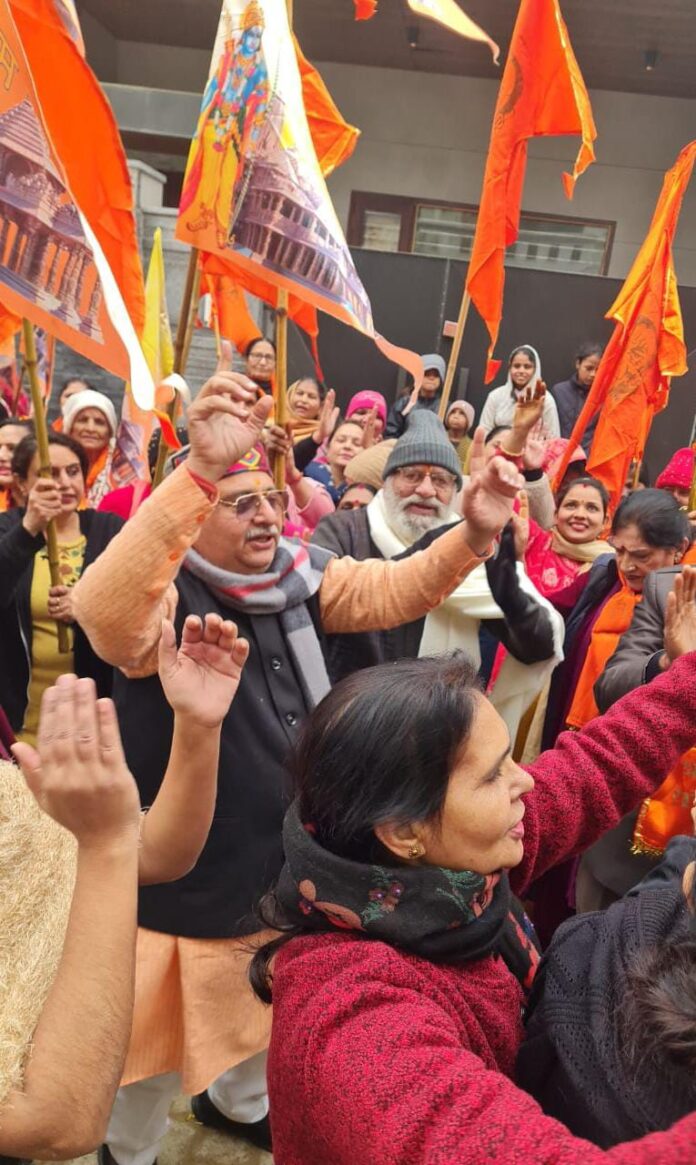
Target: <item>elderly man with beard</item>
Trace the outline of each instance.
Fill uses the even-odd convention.
[[[275,489],[259,439],[272,402],[268,396],[258,399],[254,383],[223,366],[201,391],[189,412],[190,455],[147,500],[82,577],[74,592],[74,613],[100,656],[121,669],[113,688],[126,754],[145,804],[151,803],[164,773],[172,726],[156,671],[157,648],[165,615],[180,625],[188,614],[230,613],[251,647],[236,699],[222,727],[217,805],[208,841],[193,872],[169,886],[147,888],[140,893],[134,1025],[123,1080],[100,1159],[101,1165],[153,1165],[172,1099],[180,1090],[194,1096],[193,1110],[198,1119],[265,1147],[270,1143],[264,1061],[272,1016],[252,995],[246,973],[258,926],[253,907],[279,875],[282,859],[282,823],[289,791],[284,765],[305,716],[330,688],[320,639],[325,632],[368,631],[409,623],[438,605],[490,552],[493,539],[508,519],[521,478],[515,466],[499,457],[479,469],[464,500],[465,521],[421,554],[403,562],[338,560],[324,549],[281,537],[285,494]]]
[[[563,622],[560,616],[537,591],[516,556],[513,527],[509,526],[502,534],[496,557],[477,567],[436,609],[413,621],[386,631],[356,631],[326,636],[325,653],[333,683],[362,668],[400,658],[429,655],[460,649],[481,663],[480,630],[485,627],[508,651],[506,658],[495,669],[491,700],[507,722],[513,742],[520,719],[537,695],[553,667],[562,657]],[[329,515],[320,522],[311,540],[315,544],[358,561],[371,558],[399,559],[426,548],[462,519],[456,508],[457,496],[463,484],[459,459],[439,418],[422,410],[412,415],[406,433],[398,440],[385,465],[383,487],[365,509]],[[495,450],[485,447],[481,460],[490,460]]]

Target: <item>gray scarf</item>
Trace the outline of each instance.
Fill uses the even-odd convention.
[[[308,705],[313,708],[329,691],[330,683],[319,640],[306,604],[309,598],[318,592],[327,565],[335,555],[321,547],[281,538],[269,571],[258,575],[247,575],[230,572],[211,564],[193,549],[189,550],[183,562],[184,568],[203,581],[224,605],[250,615],[277,615],[294,661]]]

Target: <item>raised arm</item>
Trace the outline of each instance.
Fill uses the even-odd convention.
[[[236,692],[249,649],[246,640],[238,639],[236,624],[211,612],[203,622],[196,616],[188,616],[183,627],[181,647],[178,652],[173,625],[164,621],[159,647],[159,674],[166,697],[175,714],[172,744],[166,773],[155,800],[142,822],[139,861],[139,880],[142,885],[180,879],[193,868],[207,839],[216,801],[221,725]]]
[[[259,400],[253,382],[228,370],[232,355],[225,341],[223,357],[216,373],[205,385],[189,410],[188,419],[191,452],[188,460],[159,487],[81,578],[73,593],[73,614],[88,636],[97,654],[131,676],[153,675],[157,668],[157,650],[163,618],[173,618],[177,596],[173,583],[184,556],[198,536],[201,525],[217,503],[217,482],[228,468],[258,440],[273,402],[269,396]]]
[[[127,769],[119,764],[115,718],[107,715],[97,727],[92,681],[66,676],[44,694],[39,732],[39,757],[28,745],[14,745],[15,754],[42,809],[77,837],[77,869],[70,916],[58,970],[38,1021],[22,1087],[11,1091],[0,1107],[0,1153],[24,1158],[61,1159],[82,1156],[102,1142],[124,1061],[132,1020],[137,894],[139,801],[136,786]],[[97,766],[88,762],[98,732],[106,747]],[[77,749],[88,760],[75,763]]]
[[[659,572],[648,574],[645,580],[642,600],[636,606],[630,627],[620,638],[617,649],[609,660],[594,686],[595,699],[601,712],[606,711],[614,702],[633,689],[648,682],[669,666],[670,658],[666,653],[665,626],[665,616],[658,598],[658,581],[665,576]],[[688,578],[694,568],[684,567],[684,577]],[[675,585],[678,576],[674,576]]]
[[[465,520],[438,538],[426,549],[398,561],[370,560],[358,562],[348,557],[331,561],[325,571],[320,592],[320,607],[323,628],[329,633],[386,629],[413,621],[439,605],[473,569],[489,556],[493,539],[510,518],[514,497],[525,482],[512,463],[497,457],[483,465],[483,430],[478,428],[472,449],[471,478],[462,502]]]
[[[536,782],[534,790],[525,797],[525,854],[521,865],[511,872],[511,884],[519,894],[539,875],[568,857],[582,852],[662,783],[681,755],[696,742],[696,651],[678,658],[667,673],[626,696],[604,715],[596,718],[579,732],[564,732],[559,738],[556,747],[543,753],[529,769]]]

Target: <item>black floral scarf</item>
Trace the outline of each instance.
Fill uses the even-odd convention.
[[[455,871],[432,866],[386,866],[362,864],[334,855],[317,842],[311,824],[302,825],[298,805],[295,801],[286,815],[283,831],[285,861],[275,895],[285,917],[308,931],[355,930],[433,962],[463,964],[494,954],[500,955],[527,992],[531,986],[539,960],[539,948],[535,932],[520,903],[513,897],[506,872],[485,876],[469,871]]]

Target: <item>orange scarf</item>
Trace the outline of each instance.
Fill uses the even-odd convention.
[[[621,636],[630,625],[636,605],[642,596],[632,591],[623,580],[621,590],[611,597],[602,608],[594,625],[585,661],[577,683],[571,706],[566,718],[567,726],[577,729],[582,727],[599,714],[593,693],[594,684],[602,673],[606,664],[615,651]]]
[[[696,789],[696,747],[684,755],[654,794],[643,801],[637,819],[631,848],[633,853],[660,856],[673,836],[693,833],[691,810]],[[599,714],[594,698],[593,687],[616,648],[620,637],[630,625],[636,605],[642,598],[629,590],[624,582],[621,590],[609,599],[600,613],[593,629],[587,656],[580,675],[567,720],[568,727],[579,728]]]

